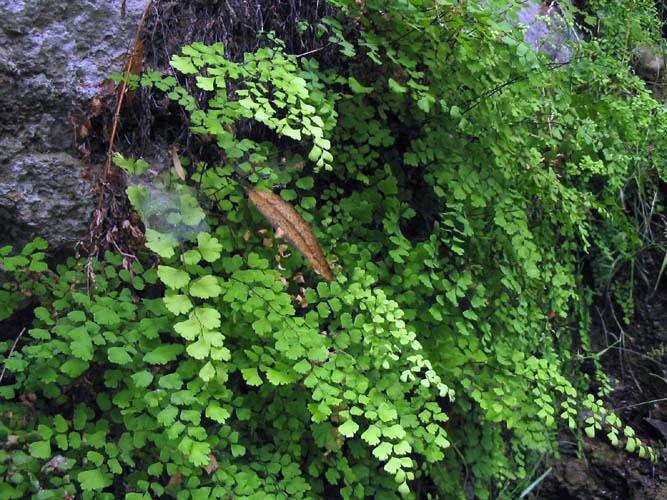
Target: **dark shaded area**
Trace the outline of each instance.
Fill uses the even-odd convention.
[[[551,473],[529,498],[545,500],[662,500],[667,497],[667,349],[667,287],[663,281],[655,287],[664,254],[658,251],[648,251],[638,256],[654,281],[637,287],[635,311],[627,326],[623,322],[621,308],[606,297],[599,297],[592,312],[594,321],[591,335],[592,351],[605,353],[600,358],[602,368],[609,376],[612,389],[605,401],[606,408],[615,412],[625,425],[631,426],[640,440],[658,451],[660,459],[655,465],[624,449],[627,439],[620,431],[619,447],[613,446],[602,432],[598,432],[594,441],[585,437],[579,441],[577,436],[565,431],[561,436],[561,458],[550,460],[547,466],[552,468]],[[615,278],[622,281],[630,279],[629,272],[623,271]],[[578,449],[584,453],[579,458]],[[663,243],[667,235],[662,235]]]

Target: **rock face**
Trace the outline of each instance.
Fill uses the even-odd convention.
[[[56,249],[71,247],[77,238],[87,234],[90,214],[94,207],[89,185],[80,177],[84,169],[74,145],[73,128],[67,115],[85,107],[89,100],[100,92],[99,85],[115,71],[122,71],[139,20],[146,0],[107,1],[81,0],[0,0],[0,246],[11,243],[17,247],[37,236],[42,236]],[[125,4],[125,16],[121,11],[121,4]]]
[[[518,13],[519,22],[527,26],[524,38],[534,49],[548,54],[555,63],[566,63],[570,61],[572,49],[567,43],[578,40],[576,31],[567,25],[556,8],[548,7],[541,3],[528,2]]]
[[[79,175],[80,163],[69,154],[63,152],[26,154],[15,157],[10,165],[0,169],[0,219],[5,221],[5,230],[1,237],[11,243],[24,240],[27,235],[39,235],[48,241],[51,247],[62,248],[71,244],[72,238],[85,233],[91,209],[88,196],[89,184]]]

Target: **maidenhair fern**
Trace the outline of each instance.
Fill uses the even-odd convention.
[[[348,40],[339,20],[321,25],[351,64],[323,71],[315,60],[286,54],[279,40],[236,63],[225,58],[223,46],[194,43],[172,59],[172,67],[199,87],[197,100],[171,76],[146,70],[139,83],[178,102],[190,115],[193,132],[213,139],[221,155],[217,165],[176,160],[174,170],[147,180],[144,160],[115,157],[127,174],[129,198],[145,224],[147,254],[133,260],[108,252],[103,260],[69,261],[48,271],[40,239],[13,257],[9,248],[0,250],[2,268],[16,275],[0,296],[0,315],[9,316],[27,293],[38,301],[27,339],[5,360],[7,371],[0,393],[7,403],[0,429],[25,447],[0,454],[8,499],[43,491],[86,498],[331,498],[462,497],[470,486],[478,498],[505,498],[506,484],[527,479],[533,462],[544,452],[557,452],[556,432],[566,427],[592,436],[603,430],[611,441],[652,459],[655,453],[602,404],[603,394],[588,394],[588,380],[575,378],[584,357],[594,357],[588,341],[590,292],[582,285],[579,264],[583,252],[604,240],[593,221],[615,224],[617,188],[627,182],[626,161],[640,154],[648,136],[664,145],[665,115],[597,45],[586,46],[576,64],[555,68],[529,49],[511,23],[493,20],[482,10],[452,2],[385,2],[382,7],[335,1],[350,17],[357,36]],[[240,122],[262,128],[262,141],[240,136]],[[592,64],[602,57],[610,66]]]

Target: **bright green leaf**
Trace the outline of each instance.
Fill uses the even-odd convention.
[[[199,377],[205,382],[207,382],[211,380],[215,375],[215,369],[210,361],[203,366],[199,372]]]
[[[220,294],[222,290],[218,283],[217,278],[211,275],[204,276],[192,282],[190,286],[190,292],[194,297],[203,298],[211,298],[216,297]]]
[[[380,428],[375,425],[370,425],[367,430],[362,433],[361,438],[369,444],[372,445],[377,445],[380,441],[380,437],[382,433]]]
[[[51,447],[49,441],[37,441],[30,444],[29,449],[31,455],[36,458],[43,459],[47,459],[51,457]]]
[[[373,449],[372,454],[377,458],[384,461],[388,458],[392,451],[392,447],[391,443],[387,442],[383,442],[379,445]]]
[[[132,359],[125,347],[111,347],[108,351],[108,360],[114,363],[123,365],[129,363]]]
[[[83,471],[78,474],[77,478],[83,490],[101,490],[111,485],[113,481],[112,477],[109,473],[103,472],[100,468],[88,471]]]
[[[338,431],[343,435],[347,437],[352,437],[356,433],[359,428],[359,425],[351,419],[348,419],[342,424],[338,427]]]
[[[190,282],[190,277],[188,273],[183,270],[163,265],[158,265],[158,275],[161,281],[170,288],[177,289],[185,287]]]
[[[222,246],[216,237],[206,233],[202,232],[197,235],[198,248],[203,258],[208,262],[214,262],[220,258]]]
[[[262,380],[258,372],[256,367],[251,367],[249,368],[245,368],[241,370],[243,377],[248,384],[252,386],[258,386],[262,384]]]
[[[169,311],[176,315],[188,313],[192,308],[192,303],[187,295],[179,294],[173,295],[165,295],[164,300],[165,305]]]

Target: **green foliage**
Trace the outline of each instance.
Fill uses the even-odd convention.
[[[190,112],[193,132],[212,136],[225,157],[221,165],[191,165],[189,172],[197,191],[173,173],[150,182],[141,179],[146,162],[116,157],[131,179],[128,196],[146,224],[146,246],[160,258],[156,265],[107,253],[103,261],[70,261],[51,270],[44,264],[43,241],[33,242],[17,256],[2,248],[0,264],[15,275],[0,297],[0,314],[11,315],[28,290],[38,302],[27,338],[4,362],[2,434],[18,443],[0,452],[6,499],[38,495],[124,498],[396,498],[433,490],[436,498],[462,498],[468,469],[477,498],[504,497],[503,485],[530,479],[531,464],[544,452],[557,452],[556,430],[565,426],[593,435],[602,429],[615,444],[623,432],[627,450],[653,455],[587,388],[589,380],[573,377],[584,358],[592,356],[587,340],[591,292],[582,285],[580,263],[585,251],[612,249],[613,235],[633,227],[617,196],[638,170],[652,168],[664,147],[665,114],[602,42],[583,45],[575,63],[555,67],[527,47],[514,25],[469,2],[383,2],[380,7],[339,0],[358,36],[346,41],[343,15],[321,25],[350,64],[322,71],[316,60],[285,54],[279,40],[236,63],[225,60],[223,47],[195,43],[171,60],[175,71],[190,76],[205,96],[196,100],[173,77],[147,70],[140,83],[164,92]],[[329,259],[336,260],[336,280],[327,284],[308,271],[304,258],[262,234],[268,225],[245,198],[238,174],[264,190],[278,185],[311,225]],[[264,130],[263,143],[237,135],[237,124],[250,122]]]
[[[247,53],[241,65],[224,59],[224,47],[221,43],[209,47],[198,42],[183,48],[183,55],[172,56],[171,65],[182,74],[195,74],[197,88],[212,93],[204,108],[183,88],[177,85],[175,78],[151,71],[145,72],[140,84],[168,90],[168,98],[175,100],[191,113],[194,133],[211,134],[231,164],[244,173],[250,172],[254,166],[275,163],[270,157],[277,152],[270,142],[258,143],[247,138],[237,140],[232,125],[240,119],[252,119],[268,128],[278,136],[309,144],[308,158],[319,167],[332,168],[329,136],[336,123],[335,103],[339,96],[337,92],[330,90],[332,84],[345,82],[331,72],[319,73],[317,61],[309,60],[300,64],[295,56],[285,54],[279,40],[275,40],[278,45],[274,48],[262,48],[253,54]],[[273,172],[269,166],[256,170],[250,180],[257,181],[257,175],[267,175]]]

